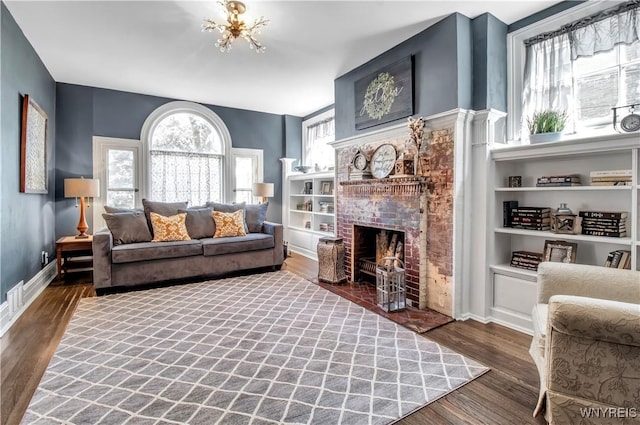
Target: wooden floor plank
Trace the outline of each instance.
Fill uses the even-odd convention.
[[[452,322],[422,335],[484,364],[493,369],[472,382],[400,420],[397,424],[406,425],[525,424],[545,424],[542,419],[534,419],[531,415],[537,400],[538,381],[536,369],[528,353],[531,337],[495,324],[483,324],[470,320],[463,322]],[[2,379],[0,391],[0,423],[7,425],[19,424],[33,394],[62,337],[80,299],[95,296],[93,285],[85,283],[52,284],[37,298],[1,340],[0,374]],[[317,277],[317,263],[298,254],[288,258],[283,268],[313,282]]]

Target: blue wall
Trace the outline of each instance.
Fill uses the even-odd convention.
[[[486,13],[472,20],[473,54],[473,96],[472,109],[481,110],[492,108],[507,112],[507,96],[506,92],[507,70],[507,25],[490,14]]]
[[[355,130],[355,106],[354,85],[356,81],[381,68],[410,55],[414,55],[414,116],[427,116],[458,107],[470,109],[472,100],[472,53],[471,24],[469,19],[460,14],[455,13],[366,63],[335,80],[336,140],[382,128],[386,126],[397,124],[396,121],[359,131]]]
[[[41,270],[41,251],[47,251],[53,260],[55,250],[53,190],[56,137],[55,82],[3,3],[0,7],[1,23],[0,45],[1,59],[0,71],[1,97],[1,146],[0,239],[0,302],[5,302],[7,291],[22,280],[25,284]],[[49,194],[25,194],[19,192],[20,143],[22,98],[24,94],[30,95],[48,115],[47,139],[47,157]]]
[[[89,176],[93,175],[92,152],[92,136],[114,137],[129,139],[139,139],[144,121],[157,108],[174,99],[61,83],[57,83],[58,130],[57,138],[60,142],[56,147],[56,235],[72,234],[75,230],[77,212],[73,200],[65,199],[63,195],[63,182],[66,177]],[[264,149],[264,182],[275,182],[275,197],[270,200],[268,219],[281,223],[281,168],[279,158],[285,155],[287,145],[299,145],[301,138],[301,118],[209,105],[204,105],[218,114],[225,123],[231,135],[233,147],[240,148]]]

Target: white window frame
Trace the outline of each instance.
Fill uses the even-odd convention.
[[[94,198],[92,215],[94,232],[106,226],[102,215],[107,196],[107,183],[106,179],[107,165],[108,160],[107,153],[110,149],[137,150],[136,172],[137,192],[135,196],[136,202],[135,207],[142,207],[140,200],[146,196],[145,187],[145,173],[143,170],[143,157],[144,155],[141,141],[133,139],[114,138],[110,137],[94,136],[92,141],[93,143],[93,176],[100,180],[100,197]]]
[[[237,157],[251,158],[256,167],[252,171],[255,183],[262,183],[264,178],[264,167],[263,162],[264,152],[262,149],[242,148],[231,148],[231,164],[233,164],[233,168],[235,168],[235,161]],[[235,170],[232,174],[231,186],[232,186],[231,190],[234,191],[237,189],[237,184],[235,180]],[[253,203],[256,204],[262,198],[253,196]],[[235,192],[230,199],[232,202],[235,198]]]
[[[232,143],[231,137],[227,127],[222,119],[214,112],[205,106],[193,102],[183,101],[173,101],[160,106],[149,115],[143,124],[140,138],[144,147],[143,152],[143,166],[145,177],[145,193],[150,193],[151,172],[149,159],[151,147],[150,138],[158,124],[168,116],[178,113],[188,113],[196,115],[202,118],[211,124],[219,133],[223,147],[223,153],[224,157],[222,177],[223,181],[221,182],[223,199],[223,203],[233,198],[231,185],[232,177],[231,155]]]
[[[306,148],[308,141],[308,127],[312,126],[317,123],[325,120],[331,118],[335,118],[335,109],[331,109],[308,119],[302,122],[302,151],[301,153],[302,161],[300,165],[314,165],[307,161],[306,154],[307,149]]]
[[[614,7],[618,4],[624,3],[624,0],[617,0],[613,1],[588,1],[564,11],[522,28],[507,35],[507,123],[507,140],[516,141],[516,134],[521,125],[523,80],[525,61],[525,52],[524,41],[539,34],[559,29],[561,26],[606,9]]]

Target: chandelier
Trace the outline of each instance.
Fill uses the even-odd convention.
[[[220,31],[222,34],[221,38],[216,41],[215,46],[219,48],[221,52],[229,51],[234,40],[240,37],[244,38],[249,43],[249,47],[259,53],[263,52],[266,48],[257,40],[255,36],[260,33],[261,28],[265,26],[269,21],[262,16],[249,25],[239,18],[246,10],[246,6],[241,1],[225,0],[219,2],[226,10],[227,16],[225,24],[219,24],[211,19],[205,19],[202,28],[210,33],[216,30]]]

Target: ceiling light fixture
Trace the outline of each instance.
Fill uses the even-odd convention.
[[[250,25],[241,20],[239,16],[245,12],[246,8],[245,4],[239,1],[225,0],[219,2],[226,10],[227,15],[226,24],[219,24],[211,19],[205,19],[202,26],[205,31],[212,32],[216,29],[222,33],[222,38],[218,39],[215,44],[222,52],[229,51],[233,42],[236,38],[242,37],[249,43],[249,47],[259,53],[264,52],[265,48],[254,36],[260,33],[261,28],[265,26],[269,21],[262,16]]]

